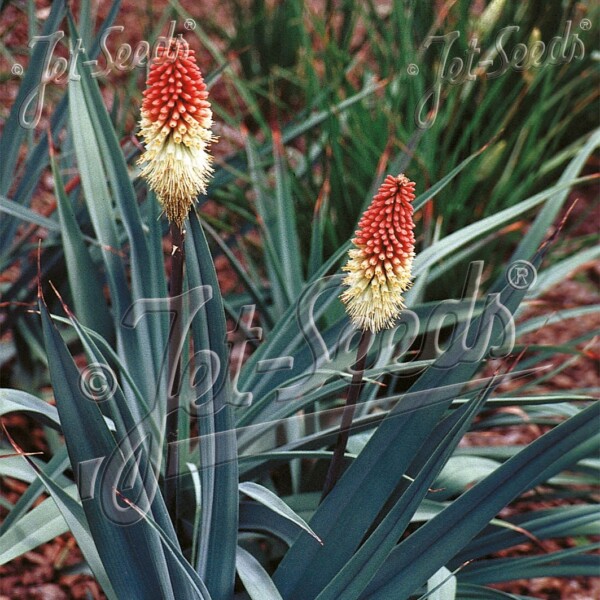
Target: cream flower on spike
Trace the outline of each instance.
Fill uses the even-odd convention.
[[[158,52],[150,67],[141,111],[140,132],[146,149],[137,163],[145,165],[140,173],[148,182],[150,187],[156,194],[168,219],[181,226],[198,194],[206,192],[206,187],[212,171],[211,158],[208,150],[213,138],[211,130],[212,118],[207,89],[196,61],[194,52],[183,39],[173,39],[169,48]]]
[[[396,177],[388,175],[359,222],[359,228],[353,241],[355,247],[349,251],[349,259],[343,270],[349,273],[342,282],[348,287],[340,296],[352,321],[357,328],[374,332],[392,327],[404,306],[403,294],[411,285],[411,270],[414,257],[414,237],[413,206],[415,184],[401,173]]]

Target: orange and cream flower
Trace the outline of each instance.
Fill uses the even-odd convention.
[[[181,226],[198,194],[206,192],[206,187],[212,171],[211,158],[208,150],[213,138],[211,130],[212,116],[206,85],[196,62],[195,53],[183,39],[172,39],[168,49],[162,48],[150,66],[141,112],[140,131],[144,141],[145,151],[137,162],[144,165],[140,175],[147,179],[150,187],[156,194],[168,219]]]
[[[411,285],[411,270],[414,257],[414,236],[413,205],[415,184],[401,173],[396,177],[388,175],[359,222],[359,228],[353,241],[355,247],[349,251],[349,259],[343,270],[349,273],[342,282],[348,287],[340,296],[352,321],[357,328],[374,332],[393,326],[404,306],[403,294]]]

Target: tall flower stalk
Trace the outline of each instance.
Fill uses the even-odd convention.
[[[353,323],[362,333],[358,346],[357,355],[342,417],[340,429],[325,482],[322,496],[323,500],[334,487],[342,472],[344,455],[355,409],[362,387],[366,358],[372,335],[383,329],[393,327],[404,306],[404,294],[411,284],[412,278],[411,270],[414,257],[414,234],[413,205],[415,183],[409,180],[403,173],[395,177],[388,175],[359,222],[359,227],[353,240],[354,248],[349,251],[349,260],[343,268],[348,274],[342,282],[347,287],[340,297]]]
[[[196,63],[195,53],[183,39],[172,39],[167,47],[158,52],[149,69],[141,112],[140,131],[146,149],[137,163],[143,165],[141,174],[155,193],[169,222],[172,246],[169,288],[170,308],[174,318],[169,344],[169,378],[166,414],[167,472],[178,472],[179,457],[177,450],[179,394],[181,371],[179,344],[182,335],[181,322],[185,253],[185,235],[184,222],[198,195],[206,193],[206,187],[212,173],[210,145],[214,138],[211,131],[212,117],[206,84]],[[164,483],[166,504],[178,528],[176,477]]]

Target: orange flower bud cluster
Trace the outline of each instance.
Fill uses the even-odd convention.
[[[181,226],[198,194],[206,192],[206,187],[212,171],[209,147],[213,139],[211,130],[212,116],[206,85],[196,62],[195,54],[183,39],[172,40],[168,49],[163,49],[153,61],[150,67],[141,113],[140,132],[144,140],[145,150],[138,162],[144,166],[140,175],[148,180],[150,188],[156,193],[168,219]]]
[[[392,327],[404,306],[403,294],[411,285],[411,270],[414,257],[414,236],[413,205],[415,184],[401,173],[398,177],[387,176],[370,205],[361,218],[353,243],[356,248],[349,250],[349,260],[343,270],[349,273],[342,282],[348,287],[340,296],[354,325],[363,330],[370,330],[375,333],[382,329]]]

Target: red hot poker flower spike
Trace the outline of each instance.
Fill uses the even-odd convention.
[[[211,131],[212,117],[207,89],[196,61],[194,52],[183,39],[172,40],[168,50],[163,49],[153,61],[150,68],[141,112],[140,129],[146,149],[138,162],[145,165],[141,173],[157,196],[169,220],[181,226],[198,194],[205,193],[208,180],[212,172],[211,157],[208,150],[213,138]]]
[[[414,257],[414,237],[413,206],[415,184],[401,173],[396,177],[388,175],[359,222],[359,228],[353,241],[355,248],[349,251],[349,260],[343,270],[349,273],[342,282],[348,287],[341,296],[351,320],[358,328],[375,332],[391,327],[404,307],[403,293],[411,286],[411,270]]]

